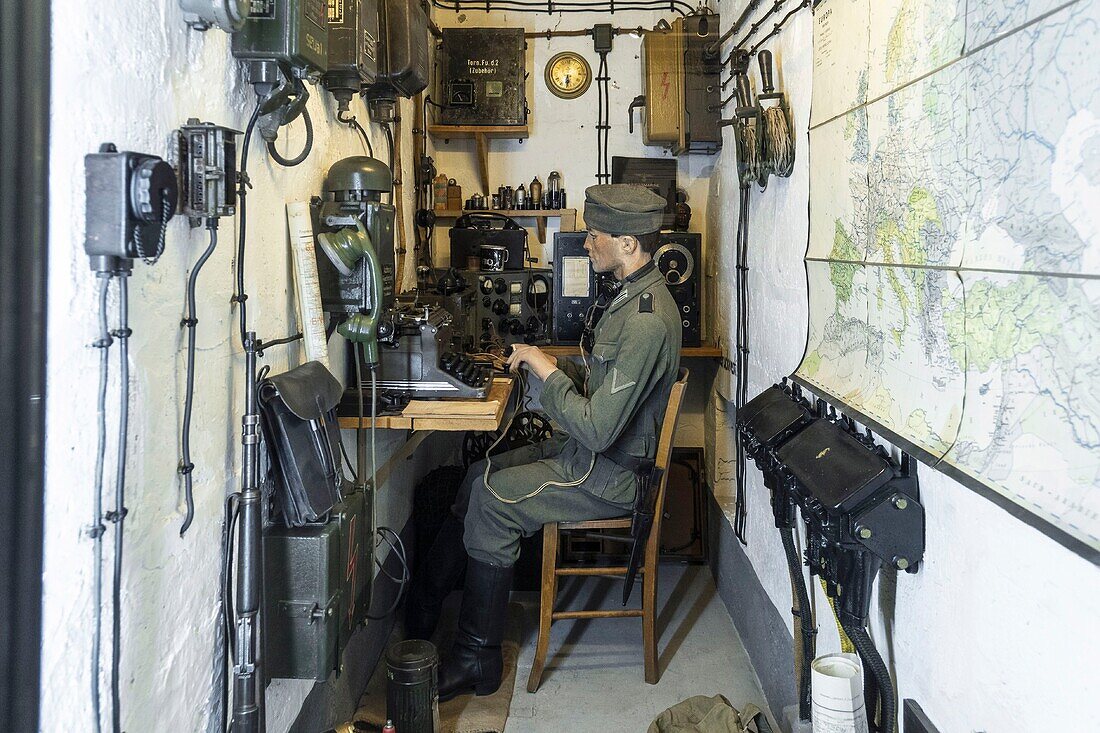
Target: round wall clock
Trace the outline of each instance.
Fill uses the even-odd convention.
[[[557,96],[564,99],[574,99],[584,94],[590,86],[592,79],[591,67],[585,58],[576,52],[569,51],[555,54],[548,62],[545,68],[545,82],[550,91]]]

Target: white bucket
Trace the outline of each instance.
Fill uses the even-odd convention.
[[[814,660],[811,666],[812,700],[812,722],[814,733],[868,733],[867,717],[863,695],[863,673],[858,655],[838,653],[820,656]]]

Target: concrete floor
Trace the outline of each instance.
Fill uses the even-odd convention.
[[[523,639],[511,709],[505,733],[558,733],[562,731],[643,733],[658,713],[693,695],[723,694],[736,708],[751,702],[767,712],[767,707],[758,679],[723,603],[717,593],[706,566],[662,565],[659,585],[658,652],[661,680],[656,686],[644,683],[640,619],[561,620],[553,624],[546,667],[539,692],[532,694],[525,690],[535,646],[539,611],[537,594],[512,594],[524,607]],[[621,581],[598,578],[567,578],[558,595],[558,609],[620,608]],[[632,602],[639,602],[640,590],[636,586]]]

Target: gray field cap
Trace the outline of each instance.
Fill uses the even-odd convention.
[[[648,234],[660,230],[667,203],[665,199],[644,186],[632,184],[605,184],[592,186],[586,189],[584,219],[586,226],[615,236]]]

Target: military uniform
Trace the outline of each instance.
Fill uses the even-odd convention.
[[[414,584],[405,615],[412,633],[426,639],[436,625],[442,600],[462,559],[456,541],[463,541],[468,554],[464,591],[454,643],[440,668],[437,684],[441,702],[468,690],[484,696],[498,689],[503,673],[502,642],[512,573],[520,540],[548,522],[605,518],[629,512],[639,485],[634,471],[655,455],[659,428],[672,386],[678,376],[681,335],[680,315],[659,271],[650,262],[624,279],[614,296],[599,301],[593,311],[582,363],[558,359],[558,368],[547,375],[541,395],[542,408],[560,429],[553,439],[493,457],[470,468],[452,518],[445,522],[426,557],[427,572]],[[664,199],[639,186],[607,185],[586,189],[585,218],[589,226],[607,235],[644,235],[659,230]],[[606,239],[589,254],[608,258]]]
[[[465,545],[470,556],[485,563],[511,566],[517,558],[519,537],[536,532],[545,522],[596,519],[623,515],[632,508],[638,481],[632,469],[641,461],[655,457],[659,429],[672,385],[678,377],[682,322],[661,273],[650,263],[633,276],[626,278],[595,327],[590,354],[582,362],[558,359],[558,370],[549,375],[542,389],[541,406],[565,435],[492,457],[486,486],[485,461],[470,467],[456,513],[465,513]],[[463,506],[468,491],[468,510]]]

